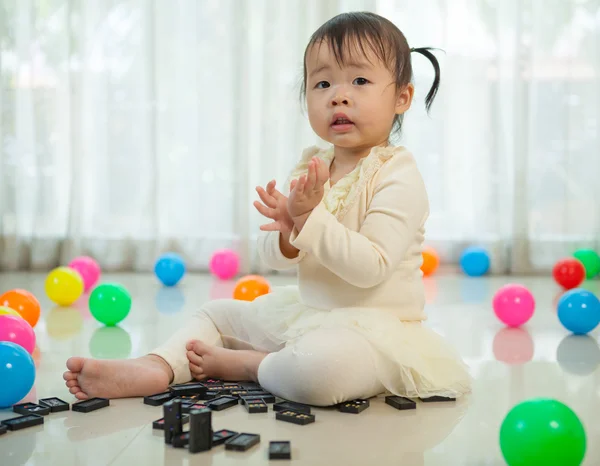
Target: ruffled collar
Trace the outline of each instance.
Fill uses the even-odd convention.
[[[357,197],[363,190],[366,184],[385,162],[402,148],[394,146],[378,146],[372,148],[368,156],[361,159],[353,170],[347,174],[331,187],[328,181],[325,186],[325,195],[322,202],[329,212],[341,220],[353,204]],[[291,182],[307,172],[310,159],[314,156],[318,156],[330,166],[334,156],[333,147],[323,149],[313,146],[306,149],[303,153],[301,160],[292,172],[288,181],[288,187]]]

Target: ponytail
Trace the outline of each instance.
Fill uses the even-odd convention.
[[[416,52],[421,54],[429,59],[434,68],[435,72],[435,76],[434,81],[425,99],[425,103],[427,111],[429,111],[439,89],[440,83],[440,66],[438,61],[435,55],[431,52],[432,48],[430,47],[424,47],[420,48],[412,48],[410,53]]]

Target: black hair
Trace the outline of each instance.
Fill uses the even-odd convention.
[[[424,55],[432,63],[435,73],[434,81],[425,99],[426,110],[429,111],[440,86],[440,68],[438,60],[432,52],[430,47],[410,48],[404,34],[390,21],[383,17],[371,12],[353,12],[340,14],[330,19],[315,31],[309,41],[304,53],[303,78],[301,89],[301,97],[305,99],[307,78],[306,57],[311,47],[323,43],[331,48],[338,64],[343,65],[350,56],[358,51],[364,55],[367,48],[375,54],[388,68],[392,73],[395,79],[396,88],[401,89],[413,80],[413,72],[410,53],[414,52]],[[392,132],[400,131],[404,115],[396,115],[392,128]]]

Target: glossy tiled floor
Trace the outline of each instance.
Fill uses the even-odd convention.
[[[510,407],[522,400],[537,396],[553,397],[567,403],[580,417],[586,427],[588,446],[585,465],[600,465],[600,352],[597,332],[587,337],[569,336],[556,319],[555,308],[560,291],[548,278],[509,279],[529,286],[537,300],[536,314],[524,329],[506,330],[494,318],[490,305],[494,291],[509,280],[504,277],[471,279],[457,275],[440,275],[426,281],[429,324],[456,344],[471,367],[476,382],[471,396],[454,404],[419,405],[416,411],[400,412],[384,404],[381,399],[372,401],[371,408],[357,416],[316,408],[317,422],[306,427],[274,421],[273,413],[249,415],[241,406],[213,414],[213,427],[261,434],[261,443],[246,453],[225,452],[222,446],[209,452],[195,455],[165,446],[162,436],[151,428],[151,422],[161,416],[161,409],[143,405],[140,399],[113,400],[110,407],[87,415],[71,412],[49,415],[42,426],[0,436],[0,462],[1,466],[24,465],[195,465],[267,465],[268,440],[292,440],[294,465],[444,465],[504,465],[498,445],[499,426]],[[103,328],[91,318],[85,300],[70,308],[53,307],[43,294],[44,275],[36,274],[0,274],[0,290],[18,287],[31,289],[43,303],[43,315],[36,329],[38,345],[35,355],[37,370],[36,384],[26,400],[55,396],[74,402],[61,378],[67,356],[78,355],[106,358],[124,358],[142,355],[160,342],[185,321],[186,316],[204,300],[231,295],[232,284],[216,282],[207,276],[188,276],[177,289],[160,288],[151,275],[120,275],[103,277],[103,281],[117,281],[128,287],[135,301],[132,311],[120,327]],[[271,281],[276,285],[291,282],[293,277],[276,277]],[[589,289],[600,293],[600,281],[586,283]],[[8,410],[0,411],[0,420],[13,416]]]

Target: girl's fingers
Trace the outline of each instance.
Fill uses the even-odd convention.
[[[306,187],[305,189],[309,190],[309,191],[313,189],[316,183],[316,178],[317,174],[316,173],[317,161],[313,158],[309,163],[308,170],[308,174],[306,183]]]
[[[274,190],[276,183],[276,181],[275,180],[271,180],[267,185],[267,193],[272,194],[273,189]]]
[[[298,181],[299,180],[295,179],[291,181],[290,186],[290,192],[293,191],[297,184]]]
[[[274,219],[276,215],[276,211],[275,210],[265,206],[259,202],[255,200],[253,204],[259,213],[268,218]]]
[[[325,163],[325,162],[320,159],[318,160],[317,173],[317,183],[318,187],[323,186],[326,182],[329,177],[329,171]]]
[[[296,190],[297,194],[303,194],[307,180],[307,176],[306,175],[302,175],[299,179],[297,184],[296,186]]]
[[[257,187],[256,190],[260,198],[266,206],[273,208],[274,208],[278,205],[277,204],[276,200],[261,187]]]

